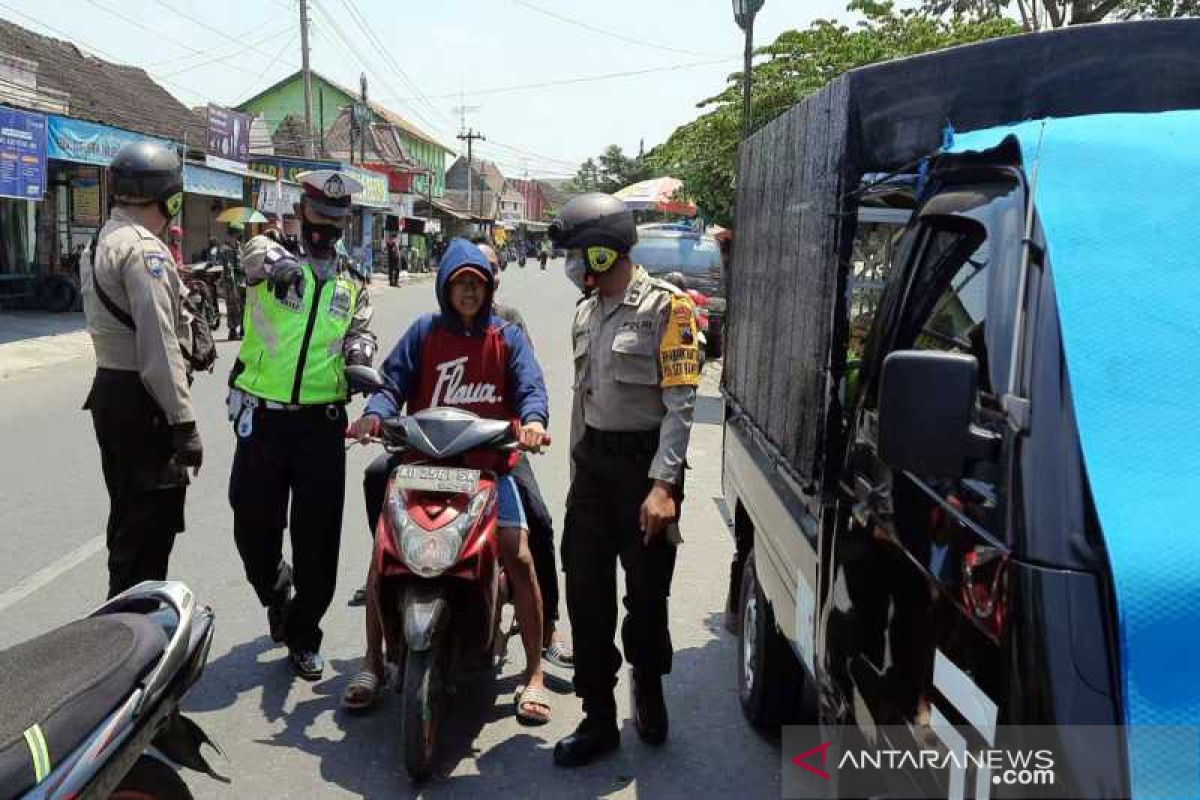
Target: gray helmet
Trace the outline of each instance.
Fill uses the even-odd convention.
[[[574,197],[563,207],[559,216],[550,226],[549,237],[554,244],[565,249],[579,249],[595,246],[608,247],[626,255],[638,239],[633,215],[623,201],[611,195],[602,193],[590,193]]]
[[[140,141],[127,144],[121,148],[109,166],[110,183],[112,195],[118,199],[134,202],[159,202],[165,204],[167,200],[183,191],[182,165],[174,151],[158,143],[149,141]]]

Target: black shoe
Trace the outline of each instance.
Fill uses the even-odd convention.
[[[663,694],[661,676],[647,674],[635,669],[632,672],[631,690],[632,696],[631,706],[633,710],[635,727],[641,739],[648,744],[661,745],[666,741],[669,728],[668,714]]]
[[[294,672],[301,678],[308,681],[315,681],[321,679],[324,669],[324,659],[318,652],[308,650],[289,648],[289,662]]]
[[[586,765],[603,755],[616,750],[620,744],[620,735],[614,720],[594,720],[590,717],[585,717],[574,733],[559,741],[554,748],[554,764],[563,767],[573,767]]]
[[[366,603],[367,593],[366,587],[361,587],[353,593],[352,597],[348,603],[348,606],[353,607],[358,607],[365,606]]]

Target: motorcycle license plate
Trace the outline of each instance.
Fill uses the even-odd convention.
[[[481,474],[480,470],[419,465],[401,465],[396,469],[395,482],[400,488],[408,490],[447,493],[470,493],[474,491]]]

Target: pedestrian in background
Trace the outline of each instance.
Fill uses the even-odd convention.
[[[287,644],[291,667],[302,679],[317,680],[323,673],[321,621],[335,592],[345,487],[345,406],[349,397],[345,367],[371,364],[377,343],[369,328],[371,313],[369,291],[339,256],[336,247],[349,221],[352,194],[362,190],[361,184],[342,171],[319,170],[299,174],[305,190],[297,210],[301,219],[303,254],[297,257],[266,235],[254,238],[246,247],[243,258],[249,287],[245,337],[231,379],[229,410],[238,439],[229,485],[236,543],[248,578],[266,611],[272,639]],[[289,528],[295,572],[282,556],[284,527]]]
[[[385,246],[385,257],[388,274],[389,284],[394,287],[399,285],[400,259],[399,247],[395,233],[389,236]]]
[[[581,284],[592,293],[577,306],[572,330],[575,376],[572,421],[572,472],[562,546],[568,606],[575,648],[575,692],[582,700],[585,717],[574,733],[557,743],[553,757],[560,766],[580,766],[620,746],[614,691],[622,656],[613,643],[616,626],[616,565],[619,559],[625,575],[623,651],[631,667],[633,716],[638,735],[649,744],[662,744],[669,728],[661,678],[671,670],[672,649],[668,625],[668,599],[679,537],[677,524],[683,493],[683,475],[699,377],[698,335],[692,301],[675,287],[652,278],[628,259],[637,237],[633,216],[620,199],[596,192],[571,199],[550,229],[555,244],[568,250],[568,274],[582,273]]]
[[[172,255],[160,238],[183,203],[182,166],[176,154],[158,143],[140,142],[123,146],[108,168],[113,202],[111,216],[97,236],[80,272],[88,331],[94,345],[97,369],[84,409],[91,411],[110,505],[107,527],[109,598],[145,580],[165,580],[175,536],[184,529],[184,507],[189,467],[198,472],[204,456],[192,406],[188,362],[184,351],[192,348],[189,318],[184,309],[182,284]]]

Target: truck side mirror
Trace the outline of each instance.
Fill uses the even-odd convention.
[[[995,456],[999,442],[997,436],[971,425],[977,395],[978,365],[976,357],[949,352],[909,350],[892,352],[884,360],[878,398],[878,452],[882,461],[892,467],[925,476],[957,478],[966,474],[968,460]]]

